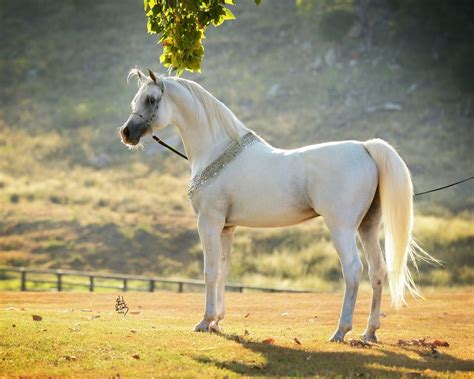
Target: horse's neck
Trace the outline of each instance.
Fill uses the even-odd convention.
[[[198,117],[196,117],[196,106],[202,106],[196,104],[187,90],[182,87],[177,83],[172,83],[172,90],[171,99],[173,103],[172,108],[173,118],[172,123],[177,126],[183,142],[184,147],[190,163],[192,177],[201,171],[208,165],[223,153],[227,146],[232,142],[232,138],[229,136],[224,127],[218,128],[214,131],[207,125],[200,123]],[[248,129],[244,128],[239,134],[245,133]]]

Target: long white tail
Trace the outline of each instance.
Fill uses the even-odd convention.
[[[381,200],[385,239],[385,252],[390,290],[393,304],[397,309],[405,303],[405,289],[414,296],[422,296],[415,285],[407,264],[409,256],[416,268],[416,257],[428,261],[437,261],[420,248],[412,238],[412,232],[414,220],[413,211],[413,187],[410,173],[406,165],[395,149],[386,142],[380,139],[373,139],[365,142],[365,147],[377,165],[379,177],[379,192]]]

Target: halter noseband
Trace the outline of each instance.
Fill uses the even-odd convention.
[[[160,81],[159,86],[161,90],[161,95],[159,99],[157,99],[150,118],[147,119],[146,117],[141,114],[137,112],[133,112],[130,114],[140,117],[146,123],[149,128],[151,128],[155,115],[156,111],[157,110],[162,98],[164,94],[164,88],[163,81]]]

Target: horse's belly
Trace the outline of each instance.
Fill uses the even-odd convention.
[[[234,170],[229,170],[223,178],[223,189],[229,200],[226,221],[227,225],[233,225],[253,227],[276,227],[293,225],[318,216],[307,200],[304,184],[304,176],[301,170],[302,165],[296,157],[291,157],[281,153],[275,153],[271,154],[259,151],[255,149],[244,156],[239,165],[234,166]]]
[[[270,211],[263,209],[255,209],[251,211],[247,210],[246,212],[239,211],[235,212],[231,212],[226,220],[226,226],[234,226],[257,227],[265,228],[289,226],[297,224],[318,216],[318,214],[312,209],[308,209],[303,211],[299,210],[288,210],[284,212],[278,212],[274,210]]]
[[[259,188],[253,187],[252,189],[242,192],[233,195],[227,215],[226,224],[251,227],[278,227],[294,225],[317,216],[316,212],[298,196],[285,195],[277,191],[260,192]]]

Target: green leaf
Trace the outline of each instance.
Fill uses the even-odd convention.
[[[255,0],[255,2],[257,6],[260,5],[261,1],[262,0]]]
[[[225,0],[225,4],[235,5],[235,4],[234,0]]]
[[[224,20],[229,20],[236,19],[233,13],[230,9],[226,8],[225,9],[225,13],[223,17]]]

